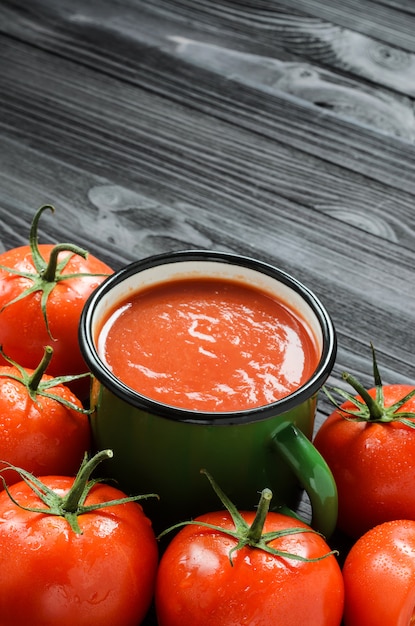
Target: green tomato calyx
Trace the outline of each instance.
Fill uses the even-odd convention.
[[[313,558],[307,558],[297,554],[277,549],[269,545],[273,541],[288,535],[309,532],[319,534],[310,527],[295,527],[264,533],[263,530],[273,495],[271,490],[267,488],[262,490],[255,517],[251,525],[247,523],[238,510],[208,472],[204,469],[200,472],[207,477],[212,487],[223,505],[229,513],[235,526],[234,530],[225,528],[204,521],[192,520],[178,523],[165,530],[159,535],[159,539],[170,532],[186,525],[194,525],[210,529],[234,538],[237,542],[229,551],[230,564],[233,565],[233,554],[245,547],[261,550],[275,556],[306,562],[315,562],[337,552],[331,551],[319,557]]]
[[[354,377],[347,372],[343,372],[342,379],[349,383],[353,388],[357,392],[358,396],[352,394],[347,391],[337,387],[331,389],[342,397],[342,403],[337,402],[330,391],[326,388],[323,389],[327,396],[344,418],[351,421],[360,421],[370,423],[382,423],[399,422],[411,428],[415,429],[415,413],[408,411],[400,411],[400,408],[415,395],[415,388],[396,402],[388,406],[385,406],[384,389],[381,377],[379,371],[374,347],[371,343],[375,395],[373,398],[360,382]],[[345,400],[349,402],[356,408],[350,409],[345,409],[342,405]]]
[[[82,534],[78,519],[81,515],[112,506],[125,504],[147,498],[159,496],[155,494],[150,494],[134,496],[127,496],[123,498],[92,504],[85,504],[88,495],[95,485],[103,481],[103,479],[90,479],[91,475],[100,463],[113,457],[113,451],[107,449],[99,452],[90,459],[86,453],[70,490],[63,497],[47,486],[38,478],[26,470],[17,467],[5,461],[0,461],[5,466],[0,472],[11,469],[17,472],[25,483],[30,487],[46,507],[28,507],[21,504],[12,496],[3,475],[1,477],[5,489],[9,497],[16,506],[28,511],[41,514],[59,516],[65,518],[75,534]]]
[[[32,281],[31,286],[24,290],[16,297],[2,307],[1,312],[9,306],[23,299],[36,292],[41,292],[41,310],[49,337],[53,340],[49,325],[47,313],[47,303],[50,295],[58,283],[66,280],[84,277],[89,277],[108,276],[108,274],[102,273],[63,273],[63,272],[73,255],[78,255],[85,259],[88,257],[88,252],[75,244],[67,243],[61,243],[56,245],[51,251],[48,262],[44,259],[39,250],[38,237],[38,226],[40,217],[45,210],[56,211],[52,205],[47,204],[40,207],[35,214],[31,226],[29,237],[29,243],[31,251],[33,264],[35,268],[36,272],[26,272],[7,267],[0,264],[0,269],[14,275],[22,277]],[[58,260],[60,252],[70,252],[62,260]]]
[[[16,374],[9,372],[0,372],[0,377],[12,379],[21,383],[26,389],[29,396],[32,401],[40,404],[39,397],[44,397],[54,401],[58,402],[67,408],[73,410],[86,414],[90,414],[94,409],[86,409],[50,391],[55,387],[59,385],[65,385],[76,380],[87,377],[92,378],[92,374],[88,372],[76,375],[57,376],[44,381],[43,377],[52,358],[54,349],[50,346],[46,346],[44,350],[44,354],[37,368],[30,375],[26,369],[6,355],[3,351],[2,346],[0,346],[0,355],[12,366],[18,370]]]

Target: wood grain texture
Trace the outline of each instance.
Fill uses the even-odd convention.
[[[344,0],[340,3],[335,3],[328,0],[296,0],[295,5],[298,9],[311,14],[357,31],[405,50],[414,51],[415,43],[413,37],[412,24],[411,20],[414,16],[414,6],[408,2],[386,2],[351,0]],[[294,6],[291,0],[282,0],[281,4],[286,7]]]
[[[374,341],[385,382],[414,381],[415,325],[415,152],[414,89],[415,79],[415,8],[409,0],[344,0],[341,4],[320,0],[240,1],[194,0],[34,0],[29,3],[7,0],[0,3],[0,251],[26,242],[34,209],[48,201],[56,206],[56,215],[45,216],[40,231],[41,240],[72,241],[86,247],[116,268],[149,254],[188,248],[231,250],[272,262],[306,282],[327,305],[338,331],[339,347],[337,361],[329,382],[339,384],[339,374],[347,368],[369,385],[371,381],[369,341]],[[332,408],[322,394],[317,415],[317,427]]]
[[[35,6],[33,10],[36,16],[40,15],[41,28],[36,28],[32,21],[18,15],[11,20],[8,12],[0,22],[7,25],[7,32],[19,33],[21,29],[36,45],[57,50],[60,56],[65,55],[88,66],[99,67],[99,71],[166,98],[170,101],[208,113],[214,111],[214,116],[243,127],[322,158],[390,183],[402,189],[413,191],[413,122],[412,107],[399,101],[383,102],[383,90],[378,97],[334,85],[330,89],[319,77],[317,65],[312,71],[308,66],[278,69],[278,60],[263,55],[248,63],[244,54],[230,51],[225,63],[222,52],[228,45],[228,31],[215,30],[216,41],[226,45],[217,47],[199,43],[196,47],[204,59],[205,68],[189,44],[172,46],[171,38],[182,41],[189,35],[188,29],[155,18],[130,7],[123,12],[116,11],[116,5],[100,5],[101,23],[105,23],[105,49],[99,48],[99,37],[90,6],[82,11],[75,8],[63,10],[64,3],[59,2],[60,15],[51,15]],[[295,84],[294,95],[281,84],[270,88],[264,75],[279,76],[282,83]],[[211,28],[200,33],[196,30],[198,41],[202,35],[211,41]],[[215,70],[215,54],[221,57],[221,68]],[[246,37],[246,44],[251,50],[252,38]],[[295,82],[288,77],[290,72],[299,79]],[[336,110],[336,98],[344,112]],[[235,76],[235,62],[239,67],[239,75]],[[293,124],[286,124],[288,112]],[[166,29],[171,39],[166,43]],[[373,127],[377,127],[382,133],[375,133]],[[406,140],[396,142],[395,137]],[[262,63],[264,72],[259,74]],[[337,75],[338,80],[347,80]]]

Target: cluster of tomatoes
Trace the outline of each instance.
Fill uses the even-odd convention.
[[[267,626],[271,624],[319,626],[407,626],[415,621],[415,387],[382,384],[373,350],[375,386],[367,392],[351,375],[343,376],[353,387],[354,395],[340,389],[335,390],[343,399],[315,436],[315,444],[333,472],[339,495],[339,529],[353,540],[342,566],[327,540],[298,518],[269,511],[271,492],[264,488],[256,513],[238,511],[211,477],[207,475],[224,507],[168,530],[159,541],[139,501],[155,494],[129,497],[118,488],[92,477],[102,460],[112,457],[109,449],[88,457],[91,446],[88,410],[82,401],[88,394],[90,379],[78,347],[78,323],[87,296],[112,272],[111,268],[73,244],[39,245],[37,230],[41,214],[52,206],[40,207],[32,223],[29,244],[0,254],[0,626],[48,626],[52,624],[86,626],[139,626],[153,605],[159,626]],[[165,547],[159,549],[171,529],[176,531]]]

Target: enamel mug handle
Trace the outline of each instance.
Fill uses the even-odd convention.
[[[311,526],[327,538],[334,532],[337,523],[338,505],[337,487],[331,471],[326,462],[308,438],[290,422],[284,422],[273,435],[273,443],[278,452],[284,459],[308,494],[312,509],[312,517]]]

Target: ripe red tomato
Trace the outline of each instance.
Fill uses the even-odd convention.
[[[292,626],[303,624],[310,626],[340,626],[343,607],[343,582],[340,567],[332,554],[314,562],[296,560],[287,556],[277,556],[255,547],[245,546],[233,552],[231,565],[229,552],[238,544],[237,539],[217,530],[193,524],[184,527],[170,542],[161,559],[157,576],[155,602],[159,626],[269,626],[273,624]],[[273,548],[308,558],[320,557],[328,553],[330,549],[321,535],[314,532],[297,532],[272,540],[268,545]],[[267,515],[264,528],[264,532],[283,531],[294,528],[309,528],[304,524],[282,514],[272,512]],[[196,520],[231,530],[236,528],[229,512],[220,511],[199,516]],[[242,518],[251,525],[256,514],[249,512],[241,512]]]
[[[367,391],[371,398],[377,398],[383,417],[367,418],[361,421],[352,419],[356,406],[353,402],[348,400],[341,405],[341,410],[336,409],[321,426],[313,442],[330,467],[337,485],[339,506],[338,515],[338,527],[350,536],[358,537],[377,524],[394,519],[415,519],[415,395],[399,407],[399,401],[413,391],[415,387],[404,385],[387,385],[380,387],[379,385]],[[362,401],[362,396],[357,396],[358,400]]]
[[[6,461],[37,475],[54,474],[71,476],[75,475],[84,456],[90,447],[91,434],[88,416],[83,409],[82,404],[66,385],[60,384],[49,385],[54,378],[44,373],[35,391],[28,388],[30,377],[34,375],[34,370],[0,365],[0,461]],[[19,474],[10,470],[3,474],[9,485],[20,479]]]
[[[48,264],[53,251],[56,247],[50,244],[37,244],[37,226],[39,218],[44,209],[54,209],[47,204],[36,213],[32,226],[29,245],[16,248],[0,253],[0,344],[7,355],[26,367],[35,368],[41,359],[45,345],[52,344],[54,351],[54,358],[48,373],[55,376],[80,374],[88,370],[81,354],[78,344],[78,329],[81,312],[86,300],[92,292],[113,270],[103,262],[79,249],[86,257],[72,251],[78,249],[68,244],[60,244],[66,249],[60,251],[57,257],[59,263],[55,272]],[[89,388],[89,380],[83,379],[71,385],[82,400],[88,396]]]
[[[74,521],[55,510],[55,514],[35,512],[29,508],[46,509],[45,504],[26,482],[20,481],[10,487],[11,495],[25,510],[13,502],[6,491],[0,492],[0,626],[101,626],[138,626],[145,617],[152,599],[158,556],[158,549],[151,523],[137,502],[105,505],[100,509],[92,508],[114,499],[121,499],[126,496],[114,487],[93,481],[85,501],[79,502],[88,510],[75,513],[80,532],[75,532],[69,522]],[[50,491],[64,502],[75,482],[73,478],[57,476],[41,478],[47,496],[51,497]]]
[[[345,601],[344,622],[345,626],[409,626],[415,622],[415,520],[394,520],[377,526],[361,536],[352,547],[344,563],[343,572],[345,588]]]

